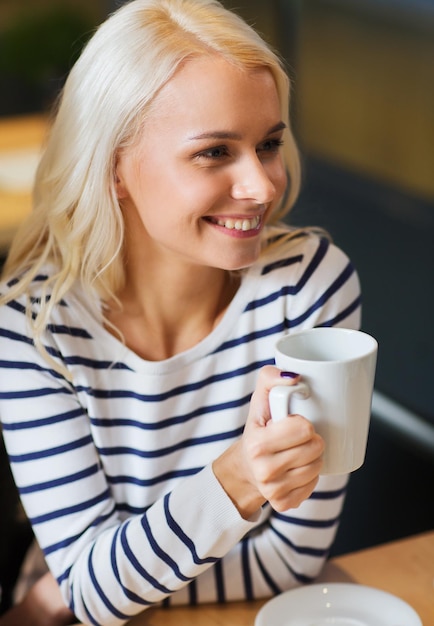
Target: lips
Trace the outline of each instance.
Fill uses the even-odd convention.
[[[207,218],[211,223],[215,224],[230,230],[244,231],[257,230],[261,222],[260,216],[256,216],[252,218]]]

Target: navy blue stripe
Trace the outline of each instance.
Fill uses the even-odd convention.
[[[303,259],[303,255],[298,253],[298,255],[285,258],[281,259],[277,261],[264,266],[261,272],[262,277],[263,276],[276,270],[282,268],[287,267],[296,263],[300,263]]]
[[[297,572],[286,563],[285,564],[288,570],[295,579],[302,585],[309,584],[315,581],[316,576],[310,576]]]
[[[248,334],[223,343],[214,351],[217,353],[228,350],[243,344],[252,342],[262,338],[268,337],[277,334],[281,334],[291,327],[286,320],[273,326],[268,328],[252,332]],[[270,360],[266,360],[261,363],[262,366],[270,363]]]
[[[73,566],[70,566],[58,577],[56,579],[60,587],[61,583],[66,580],[69,578],[72,567]],[[71,588],[72,590],[72,586],[71,584]]]
[[[109,368],[118,369],[132,369],[121,363],[114,363],[107,361],[98,361],[77,356],[66,357],[57,350],[49,346],[44,346],[50,356],[57,358],[65,363],[70,365],[79,364],[86,365],[95,369]],[[0,328],[0,336],[9,339],[29,345],[34,346],[34,343],[32,339],[26,336],[7,329]],[[59,377],[58,373],[49,369],[46,370],[50,372],[57,377]],[[15,363],[15,368],[18,369],[19,365]],[[36,365],[34,369],[39,369]]]
[[[72,483],[94,475],[99,471],[99,466],[96,464],[78,472],[48,481],[28,485],[24,487],[20,486],[19,490],[21,495],[31,493],[37,492]]]
[[[237,369],[214,375],[196,382],[176,387],[166,392],[157,394],[143,394],[132,392],[122,389],[113,389],[109,390],[93,388],[86,386],[77,386],[76,390],[98,398],[133,398],[142,401],[160,402],[192,391],[196,391],[202,388],[215,383],[237,377],[244,376],[261,368],[263,365],[268,363],[268,361],[256,361]]]
[[[189,582],[192,578],[186,576],[180,571],[179,567],[176,562],[172,559],[168,553],[162,549],[155,539],[151,529],[146,515],[143,515],[141,521],[144,531],[151,547],[154,552],[173,572],[178,579],[184,582]]]
[[[173,591],[163,585],[154,577],[147,572],[140,563],[131,549],[128,542],[126,534],[127,528],[129,524],[127,523],[122,526],[120,537],[121,541],[122,547],[126,556],[134,568],[138,573],[144,579],[156,589],[162,593],[169,594],[173,592]]]
[[[83,606],[85,610],[87,617],[87,618],[93,626],[104,626],[101,624],[97,621],[96,620],[90,612],[85,601],[83,597],[81,598],[82,600]]]
[[[34,525],[42,523],[84,511],[109,499],[111,494],[107,488],[106,490],[96,496],[95,497],[77,504],[57,510],[49,512],[39,516],[33,517],[30,520],[33,526]]]
[[[74,591],[74,587],[72,583],[71,582],[70,591],[70,599],[69,608],[75,615],[75,608]],[[58,583],[60,587],[60,583],[58,579]]]
[[[303,274],[295,285],[285,285],[279,290],[259,299],[251,301],[245,308],[246,312],[265,306],[273,302],[282,297],[289,296],[293,296],[299,293],[306,284],[322,261],[328,247],[328,242],[326,246],[320,244],[320,245],[315,255]]]
[[[267,238],[267,245],[271,245],[278,242],[278,241],[282,241],[286,239],[287,243],[290,243],[286,236],[291,233],[286,232]],[[311,233],[304,231],[300,231],[291,235],[290,242],[306,237],[310,237]],[[274,269],[276,265],[280,262],[279,261],[273,262],[264,266],[263,270],[260,275],[265,275]]]
[[[288,328],[293,328],[299,325],[311,316],[316,311],[322,308],[343,285],[350,277],[354,271],[354,267],[349,263],[341,274],[323,294],[302,314],[297,317],[290,320],[286,319],[286,324]]]
[[[265,297],[257,300],[252,301],[246,306],[245,311],[248,311],[262,307],[273,302],[282,297],[293,296],[299,293],[306,284],[322,261],[328,248],[329,245],[327,241],[326,245],[320,245],[318,251],[302,276],[296,285],[286,285],[277,291],[272,293]],[[354,268],[350,262],[342,273],[348,272],[348,265],[352,268],[350,275],[354,272]],[[345,278],[339,285],[344,284]],[[332,285],[329,289],[333,288],[334,282]],[[329,299],[325,296],[325,300]],[[338,281],[340,280],[338,276]]]
[[[246,312],[263,307],[272,303],[280,299],[281,298],[294,295],[294,291],[296,287],[286,285],[281,287],[280,289],[260,299],[252,301],[246,306],[245,310]]]
[[[243,579],[245,592],[245,596],[247,600],[254,600],[253,589],[251,571],[249,560],[249,545],[250,541],[248,536],[243,538],[241,542],[241,557],[242,563]]]
[[[298,546],[293,543],[288,537],[280,532],[271,522],[270,527],[274,534],[275,534],[279,537],[281,541],[291,548],[292,550],[298,554],[302,554],[311,556],[319,558],[324,557],[328,553],[328,549],[324,549],[316,548],[305,546]]]
[[[108,610],[116,617],[123,620],[129,620],[133,615],[128,615],[118,610],[112,603],[104,592],[102,588],[98,582],[94,569],[92,561],[94,546],[92,548],[89,554],[88,563],[88,568],[90,577],[93,585],[99,597]]]
[[[24,315],[26,315],[26,307],[16,300],[12,300],[6,303],[7,307]],[[32,310],[32,319],[35,319],[36,315]]]
[[[363,297],[359,296],[347,307],[344,309],[337,315],[335,317],[320,324],[318,324],[318,327],[328,327],[335,326],[348,317],[361,306],[362,298]]]
[[[319,238],[319,244],[317,249],[309,264],[298,283],[296,289],[294,293],[298,293],[308,282],[314,273],[321,264],[327,253],[330,245],[330,241],[324,237]]]
[[[97,527],[104,523],[108,520],[113,517],[113,515],[117,510],[114,501],[109,499],[107,503],[111,503],[111,507],[109,511],[101,515],[100,515],[93,519],[89,526],[90,527]]]
[[[59,379],[63,377],[59,373],[52,369],[47,367],[44,367],[36,363],[30,362],[22,361],[0,360],[0,368],[9,370],[13,369],[18,370],[35,371],[40,372],[47,373],[54,377]]]
[[[67,365],[81,365],[95,369],[107,369],[132,371],[132,368],[121,362],[104,361],[78,356],[67,356],[63,355],[58,351],[49,346],[45,346],[48,353],[52,356],[61,360]],[[39,371],[44,371],[48,372],[57,378],[61,377],[59,373],[49,368],[44,368],[36,364],[24,362],[2,361],[0,367],[19,369],[33,369]],[[33,346],[34,344],[33,340],[24,335],[19,334],[5,329],[0,329],[0,336]]]
[[[189,413],[161,420],[157,422],[141,422],[127,418],[91,418],[91,423],[96,426],[101,427],[123,427],[128,426],[147,431],[162,430],[174,425],[186,423],[194,418],[235,408],[240,408],[249,404],[251,397],[251,392],[249,394],[239,399],[233,401],[229,401],[219,404],[200,407]]]
[[[177,444],[156,450],[141,450],[126,446],[118,446],[98,448],[98,452],[103,456],[124,455],[133,455],[142,458],[157,458],[171,454],[180,450],[196,446],[223,441],[240,437],[245,427],[241,427],[232,431],[220,433],[212,435],[194,438],[177,443]]]
[[[119,569],[117,564],[116,549],[116,545],[118,541],[121,528],[122,527],[118,527],[113,538],[111,549],[111,563],[112,567],[115,577],[122,589],[127,598],[132,601],[141,605],[148,606],[154,603],[145,600],[129,589],[123,584],[120,576]]]
[[[47,329],[54,334],[65,334],[69,335],[73,337],[79,337],[85,339],[93,339],[92,335],[89,334],[86,330],[82,328],[63,325],[53,324],[48,324]]]
[[[264,579],[274,595],[281,593],[282,589],[279,587],[265,567],[260,558],[255,547],[254,552],[258,566],[261,572]]]
[[[195,578],[194,580],[192,580],[188,587],[189,597],[189,604],[194,606],[198,604],[197,583]]]
[[[198,556],[194,543],[184,532],[171,515],[169,507],[169,502],[170,494],[166,494],[164,498],[164,507],[166,519],[169,527],[178,538],[189,550],[196,565],[200,565],[212,563],[215,563],[218,559],[214,557],[207,557],[203,559]]]
[[[287,286],[276,292],[260,300],[250,302],[244,310],[247,311],[258,308],[272,302],[281,296],[294,295],[300,292],[303,287],[305,286],[321,263],[327,252],[329,247],[329,242],[326,238],[321,238],[317,249],[312,259],[296,285]]]
[[[65,453],[69,451],[83,447],[94,442],[91,435],[87,435],[87,436],[72,442],[59,446],[39,451],[18,455],[9,455],[10,462],[18,463],[36,460]]]
[[[88,339],[92,339],[92,337],[85,329],[78,327],[67,326],[62,324],[61,325],[53,324],[48,324],[47,329],[54,334],[67,334],[73,337],[78,337]],[[12,300],[7,303],[7,306],[13,310],[26,315],[26,307],[16,300]],[[32,311],[32,319],[36,319],[36,314]],[[38,300],[33,299],[34,303],[38,303]]]
[[[17,431],[36,428],[42,426],[50,425],[74,419],[83,415],[83,408],[79,408],[67,412],[39,419],[22,422],[8,424],[3,422],[2,426],[4,430],[13,431]]]
[[[44,553],[49,554],[55,552],[64,548],[72,544],[83,535],[83,530],[80,534],[75,537],[70,537],[66,538],[59,542],[50,545],[44,548]],[[102,515],[97,516],[89,525],[88,528],[97,527],[104,523],[112,517],[115,512],[115,507],[113,504],[110,511]],[[69,575],[68,573],[65,575],[63,575],[62,580]]]
[[[252,341],[275,334],[280,334],[289,329],[297,327],[309,318],[314,312],[323,307],[328,300],[343,286],[354,272],[353,264],[349,263],[337,278],[319,298],[299,316],[292,319],[285,318],[285,320],[269,328],[262,329],[223,343],[215,352],[220,352],[224,350],[228,350],[244,343],[249,343]],[[266,304],[273,298],[291,295],[292,287],[285,287],[261,301],[261,305]],[[355,300],[348,308],[349,311],[357,307]],[[347,311],[344,317],[350,314]]]
[[[61,355],[66,365],[80,365],[88,367],[96,370],[100,369],[123,370],[130,371],[134,370],[123,362],[109,361],[105,360],[103,361],[85,357],[79,356],[67,356]]]
[[[35,363],[22,361],[8,360],[0,360],[0,368],[10,370],[10,369],[25,370],[32,370],[44,372],[52,371]]]
[[[338,291],[343,287],[356,270],[353,265],[350,261],[341,273],[331,284],[326,290],[320,298],[314,303],[313,307],[316,309],[321,306],[322,306]]]
[[[255,554],[258,565],[264,578],[275,595],[279,594],[282,590],[277,584],[274,580],[261,561],[257,552],[255,548]],[[296,571],[292,568],[288,562],[282,560],[285,566],[290,573],[293,578],[302,584],[307,584],[313,582],[315,577],[311,577],[300,573]]]
[[[75,355],[73,356],[67,356],[63,355],[58,351],[49,346],[45,346],[46,350],[51,356],[59,358],[67,365],[81,365],[89,367],[93,369],[108,369],[132,371],[132,368],[121,362],[102,361]],[[0,363],[0,367],[19,369],[33,369],[39,371],[46,371],[59,378],[60,376],[56,371],[48,368],[44,368],[36,364],[23,362],[4,361]],[[6,338],[33,346],[34,344],[33,340],[25,335],[20,334],[6,329],[0,329],[0,335]],[[93,339],[90,336],[88,338]]]
[[[346,493],[347,489],[347,484],[341,488],[336,490],[322,491],[314,491],[308,499],[315,500],[329,500],[336,499],[342,497]]]
[[[48,546],[44,547],[44,554],[47,555],[63,549],[71,545],[81,538],[83,534],[81,531],[78,535],[74,536],[68,537],[59,542],[52,544]],[[115,511],[114,505],[111,509],[111,511],[106,514],[99,516],[93,520],[89,527],[96,527],[110,519]],[[67,578],[69,574],[69,569],[67,573],[62,575],[62,579]]]
[[[34,282],[44,282],[50,278],[51,277],[47,274],[37,274],[33,279]]]
[[[47,555],[51,554],[59,550],[61,550],[73,544],[78,540],[79,540],[82,535],[82,532],[74,536],[71,536],[59,542],[50,545],[44,548],[44,554]]]
[[[160,483],[176,478],[184,478],[195,474],[203,468],[201,467],[193,467],[187,469],[179,470],[175,470],[147,479],[142,479],[132,476],[123,475],[111,476],[106,476],[107,480],[110,484],[124,484],[122,483],[133,484],[145,487],[150,486],[154,486]],[[142,513],[144,508],[138,508],[134,507],[128,508],[128,503],[120,503],[116,506],[120,510]]]
[[[43,396],[56,395],[65,393],[66,394],[71,395],[71,391],[67,389],[62,387],[63,388],[43,388],[31,390],[8,392],[4,392],[0,393],[0,399],[22,399],[39,397]]]
[[[281,514],[273,511],[273,516],[281,521],[300,526],[314,528],[328,528],[333,527],[337,522],[340,516],[330,519],[318,520],[294,518],[290,516]]]
[[[215,582],[217,593],[217,601],[222,604],[226,602],[226,596],[224,584],[223,568],[221,559],[215,563],[214,568]]]

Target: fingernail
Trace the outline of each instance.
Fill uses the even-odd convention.
[[[291,378],[293,379],[298,377],[300,375],[298,374],[293,372],[287,371],[281,371],[280,376],[283,378]]]

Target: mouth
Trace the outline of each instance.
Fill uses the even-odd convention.
[[[256,216],[251,218],[214,218],[210,217],[204,218],[209,222],[229,230],[241,231],[245,232],[250,231],[255,231],[259,229],[261,225],[261,216]]]

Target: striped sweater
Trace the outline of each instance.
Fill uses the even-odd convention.
[[[266,597],[314,579],[323,565],[335,535],[345,493],[347,476],[321,477],[314,494],[297,509],[278,514],[267,504],[251,520],[243,520],[213,474],[211,462],[241,435],[259,368],[273,362],[274,343],[282,334],[315,326],[360,327],[360,298],[358,277],[346,255],[323,238],[302,237],[257,263],[245,273],[239,289],[218,326],[199,344],[162,362],[145,361],[106,331],[78,286],[55,309],[43,341],[51,355],[65,364],[71,375],[71,383],[51,369],[35,349],[26,318],[24,297],[0,308],[0,414],[5,442],[23,503],[48,564],[59,583],[66,602],[84,624],[118,625],[155,603],[197,603]],[[38,305],[39,276],[34,282],[34,307]]]

